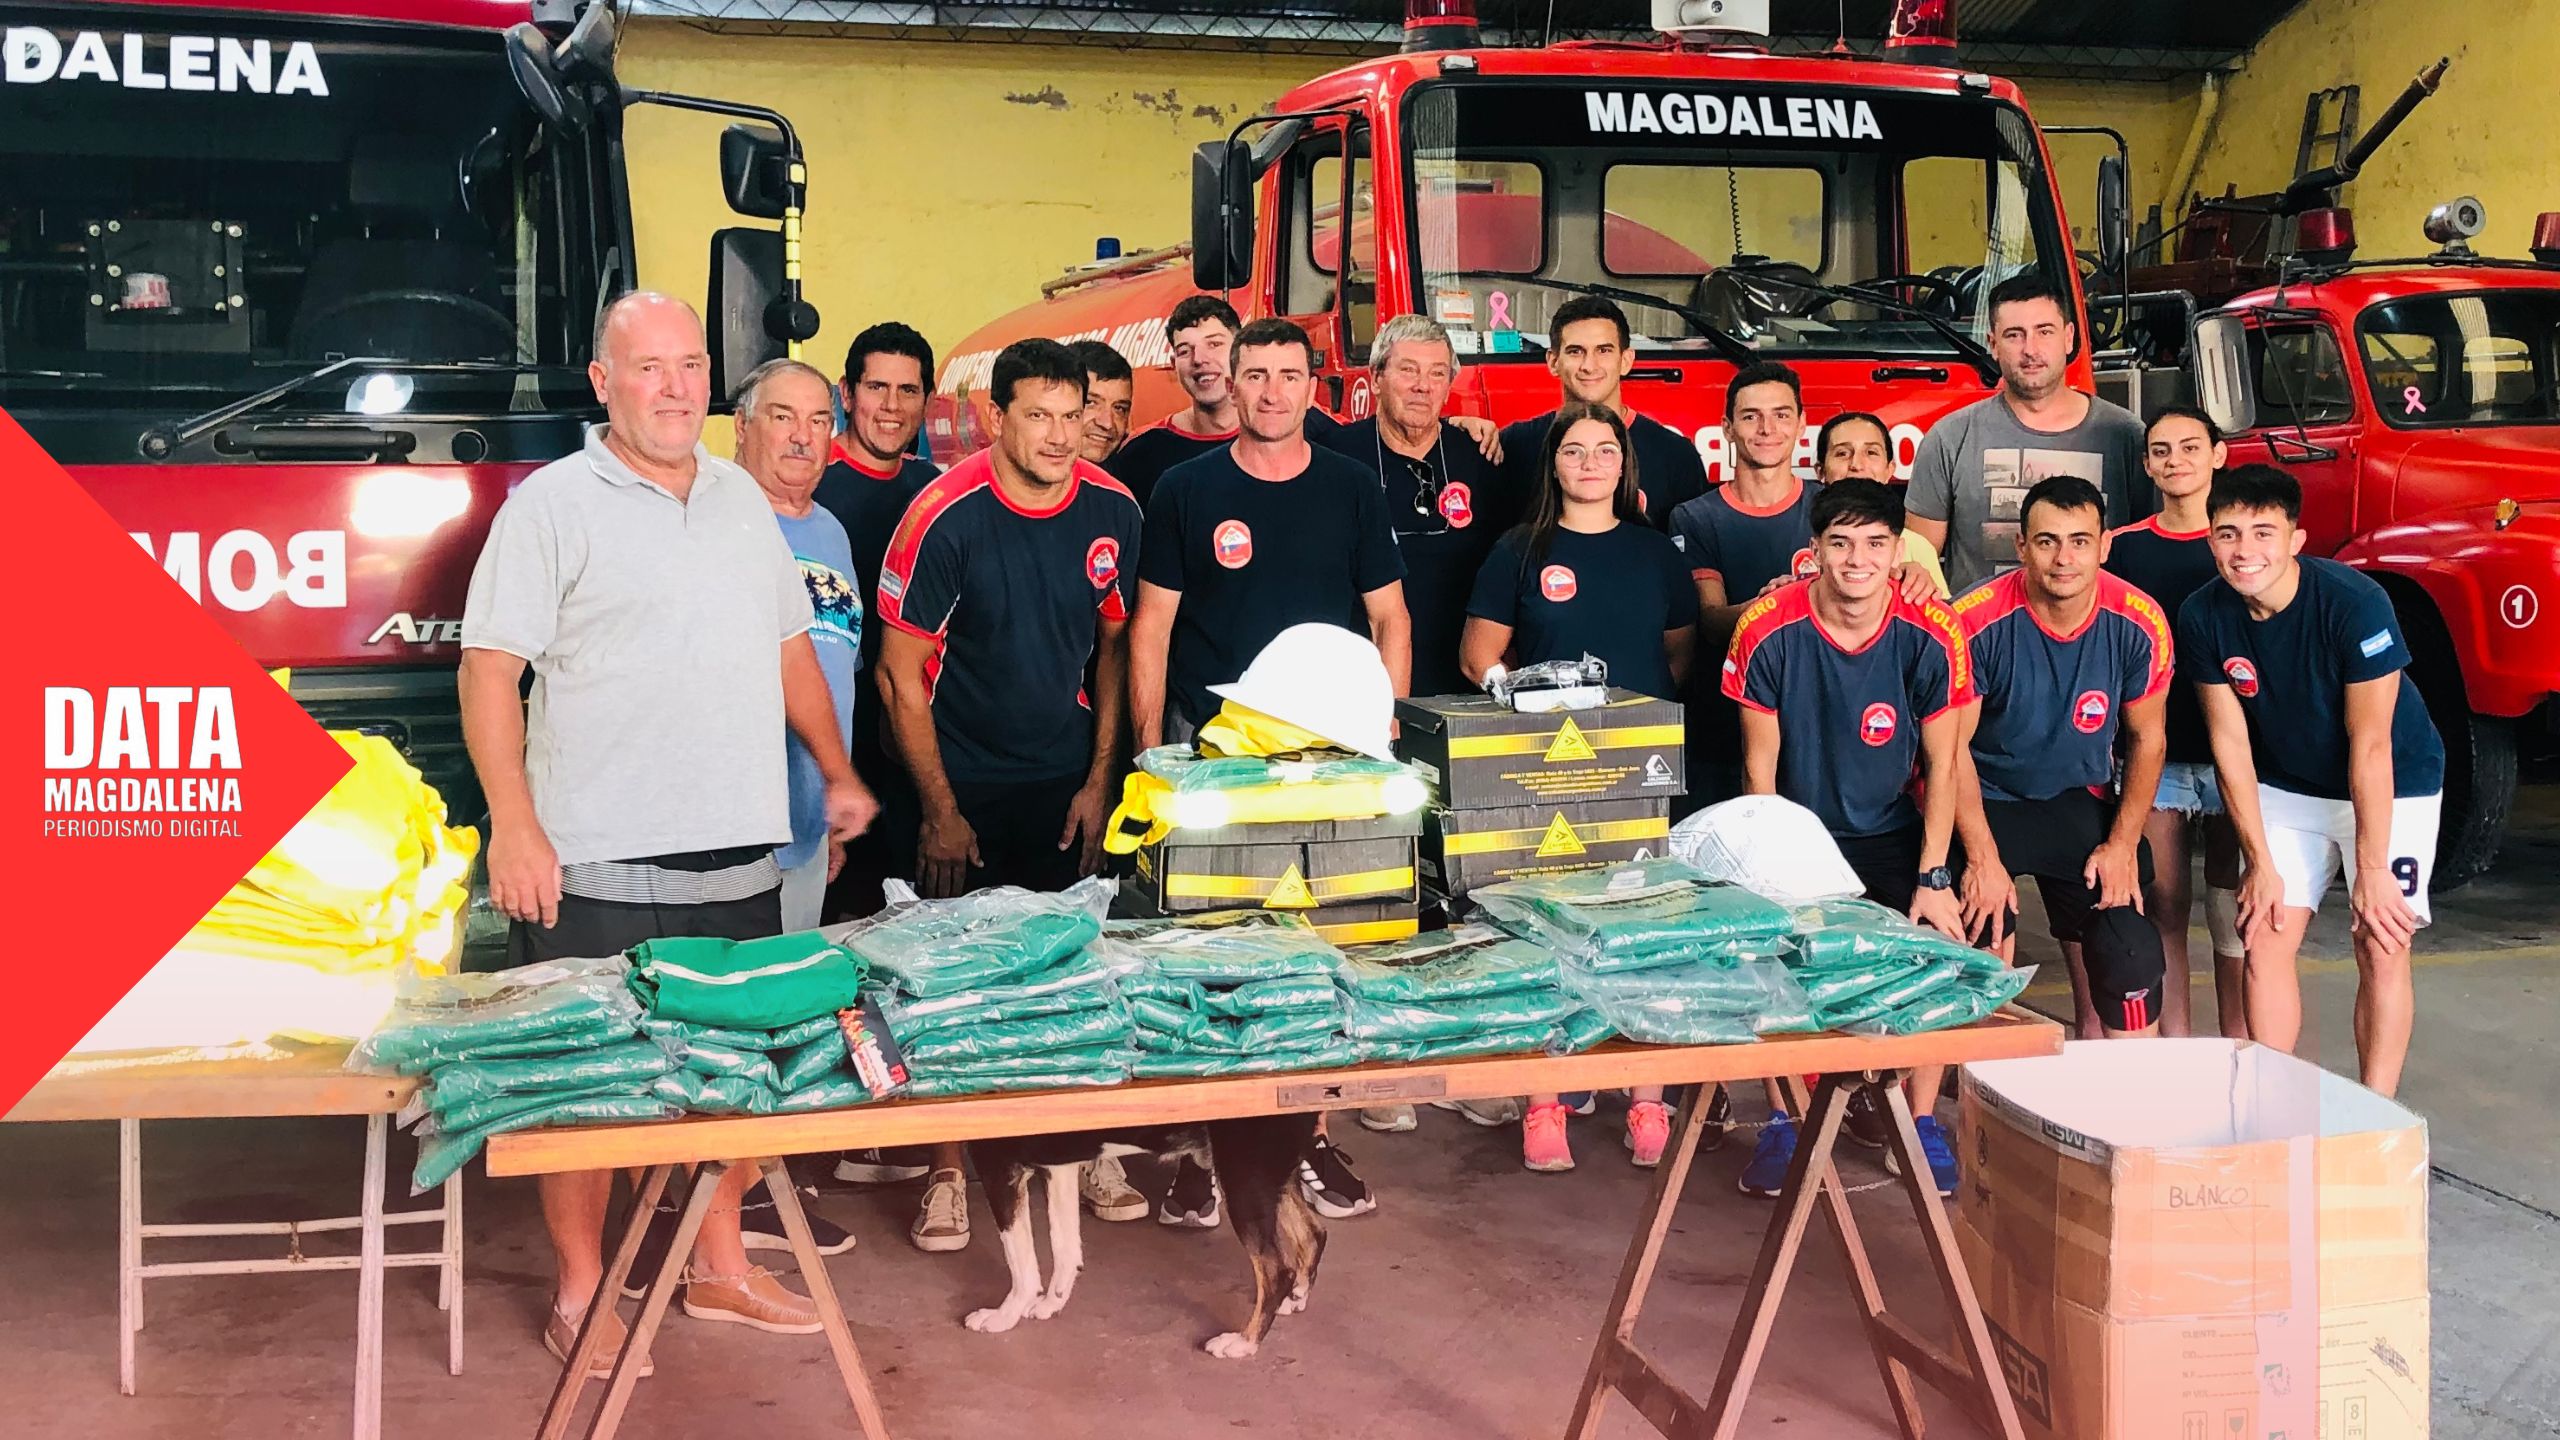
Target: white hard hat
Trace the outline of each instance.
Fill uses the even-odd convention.
[[[1345,748],[1382,760],[1394,760],[1390,735],[1394,703],[1392,680],[1374,643],[1352,631],[1320,622],[1292,626],[1274,637],[1235,683],[1209,686],[1211,693],[1305,730]]]

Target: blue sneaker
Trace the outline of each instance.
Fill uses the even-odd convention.
[[[1755,1153],[1737,1181],[1741,1194],[1773,1199],[1781,1192],[1794,1159],[1797,1145],[1797,1131],[1790,1117],[1776,1113],[1761,1131]]]
[[[1928,1160],[1935,1187],[1941,1198],[1953,1197],[1957,1192],[1959,1177],[1958,1161],[1946,1132],[1935,1116],[1923,1115],[1915,1118],[1915,1128],[1925,1156]],[[1886,1169],[1897,1176],[1902,1173],[1898,1151],[1886,1151]]]

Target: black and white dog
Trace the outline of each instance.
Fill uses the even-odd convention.
[[[1299,1189],[1299,1165],[1312,1146],[1316,1116],[1310,1113],[1214,1121],[1181,1126],[1114,1129],[970,1142],[969,1150],[995,1216],[1012,1286],[1002,1304],[970,1313],[964,1323],[975,1332],[1002,1333],[1028,1318],[1049,1319],[1067,1304],[1082,1266],[1080,1184],[1082,1166],[1104,1156],[1137,1154],[1192,1158],[1210,1166],[1222,1192],[1227,1213],[1252,1265],[1255,1289],[1253,1310],[1243,1327],[1208,1339],[1204,1347],[1213,1357],[1251,1358],[1276,1316],[1303,1311],[1326,1243],[1321,1221]],[[1045,1171],[1051,1251],[1050,1277],[1042,1286],[1032,1230],[1030,1187],[1034,1171]]]

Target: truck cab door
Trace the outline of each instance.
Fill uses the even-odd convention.
[[[2305,553],[2327,556],[2337,551],[2356,532],[2359,437],[2363,403],[2333,326],[2323,317],[2297,313],[2260,320],[2248,330],[2247,363],[2252,367],[2256,407],[2255,425],[2230,440],[2230,464],[2273,463],[2297,477],[2303,492],[2301,527],[2306,533]]]
[[[1375,331],[1378,252],[1368,121],[1357,116],[1326,116],[1314,121],[1277,167],[1278,192],[1272,207],[1266,313],[1288,318],[1306,330],[1316,345],[1318,382],[1314,402],[1346,419],[1364,418],[1372,410],[1366,368],[1368,342]]]

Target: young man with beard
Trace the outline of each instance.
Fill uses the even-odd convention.
[[[1134,376],[1127,359],[1104,341],[1087,339],[1070,345],[1086,372],[1087,400],[1079,441],[1079,456],[1088,463],[1103,467],[1118,452],[1129,436],[1134,392]]]
[[[1631,328],[1621,307],[1605,297],[1579,296],[1558,307],[1551,320],[1546,362],[1560,384],[1560,399],[1604,406],[1616,412],[1629,425],[1641,510],[1654,529],[1668,531],[1675,508],[1706,490],[1705,467],[1692,440],[1633,410],[1622,395],[1623,382],[1635,363]],[[1555,411],[1503,427],[1496,455],[1512,492],[1533,495],[1541,478],[1535,473],[1545,454],[1545,439]]]

